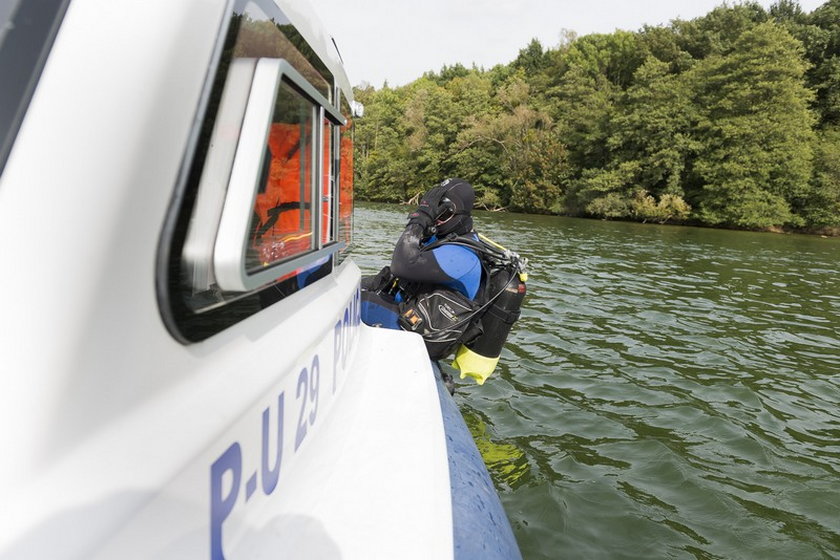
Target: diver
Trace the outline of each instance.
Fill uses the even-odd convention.
[[[473,186],[462,179],[453,178],[445,180],[423,196],[417,209],[409,214],[408,224],[396,244],[390,266],[386,267],[375,276],[363,278],[362,289],[368,293],[366,298],[363,293],[362,319],[366,324],[396,329],[400,329],[398,303],[421,291],[431,291],[437,286],[443,286],[459,293],[470,300],[474,300],[478,294],[482,270],[480,258],[474,250],[460,245],[443,244],[430,250],[425,249],[437,240],[451,234],[458,235],[474,234],[471,214],[475,197]]]
[[[475,299],[481,278],[481,262],[474,250],[460,245],[443,244],[430,250],[422,250],[437,240],[453,234],[460,236],[474,234],[471,214],[475,197],[472,185],[461,179],[447,179],[432,189],[421,199],[419,207],[409,215],[408,225],[396,244],[391,264],[391,272],[403,281],[435,285],[442,285],[459,292],[468,298]]]
[[[472,216],[475,194],[473,186],[462,178],[447,179],[424,194],[416,210],[409,214],[406,227],[396,244],[390,265],[383,268],[377,275],[363,278],[361,318],[368,325],[414,332],[422,336],[431,359],[438,361],[456,351],[455,367],[461,370],[461,379],[468,375],[481,384],[493,371],[510,328],[519,316],[519,308],[525,294],[525,260],[475,232]]]

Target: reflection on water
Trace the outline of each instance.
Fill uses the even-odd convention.
[[[840,240],[791,235],[777,235],[479,212],[475,220],[482,231],[531,258],[529,294],[496,373],[484,386],[458,385],[457,400],[485,457],[526,558],[840,558]],[[407,207],[363,205],[356,214],[356,261],[368,273],[389,262],[389,251],[404,225]]]
[[[491,473],[497,485],[503,484],[508,488],[515,486],[522,477],[528,473],[530,469],[525,453],[514,444],[497,443],[491,440],[485,423],[479,414],[473,411],[463,411],[463,416],[486,466]]]

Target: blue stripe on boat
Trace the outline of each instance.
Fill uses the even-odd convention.
[[[500,500],[482,458],[455,402],[443,384],[438,365],[433,362],[445,430],[450,473],[453,521],[454,556],[455,560],[500,560],[521,559],[521,554]]]

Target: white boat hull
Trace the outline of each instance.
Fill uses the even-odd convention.
[[[142,1],[79,0],[71,2],[0,177],[0,292],[3,296],[0,344],[0,559],[113,558],[250,558],[290,555],[301,558],[451,558],[456,552],[445,428],[435,378],[421,339],[413,334],[367,328],[359,320],[359,269],[348,259],[326,277],[202,341],[188,344],[173,337],[160,308],[162,232],[184,167],[214,51],[229,7],[225,0]]]

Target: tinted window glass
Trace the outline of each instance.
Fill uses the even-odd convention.
[[[332,102],[331,77],[327,69],[316,57],[306,42],[290,23],[284,14],[271,1],[252,1],[248,2],[238,2],[235,11],[239,14],[234,16],[240,28],[233,54],[233,58],[263,57],[285,59],[323,96]]]
[[[332,153],[333,135],[335,128],[331,122],[325,119],[323,122],[323,167],[322,171],[323,175],[321,198],[321,214],[322,212],[321,240],[323,245],[335,239],[335,235],[334,231],[335,227],[334,221],[333,194],[335,187],[335,179],[333,173]]]
[[[266,176],[262,186],[256,197],[251,223],[250,249],[246,261],[246,268],[250,274],[314,248],[312,215],[313,147],[312,138],[315,107],[287,84],[282,82],[279,89],[273,121],[270,127],[265,165]]]
[[[70,0],[1,0],[0,5],[0,174],[3,169],[43,67],[68,4]]]
[[[351,113],[349,105],[346,100],[342,99],[342,113],[347,116],[347,124],[340,129],[339,160],[339,186],[340,214],[338,218],[338,236],[337,240],[346,244],[345,254],[349,249],[352,241],[353,219],[353,180],[354,176],[353,149],[353,123],[350,117]]]

